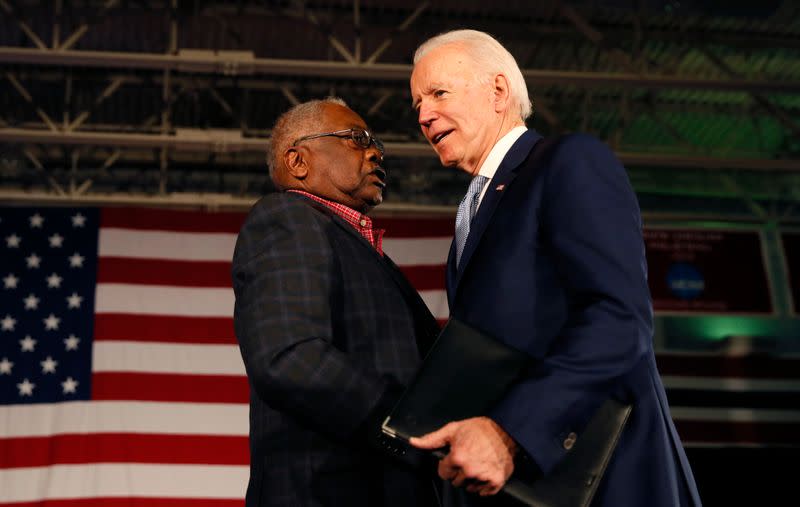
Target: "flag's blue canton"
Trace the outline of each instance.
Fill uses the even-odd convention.
[[[91,391],[91,370],[93,319],[97,258],[99,210],[86,208],[20,208],[0,207],[0,404],[34,403],[89,399]]]

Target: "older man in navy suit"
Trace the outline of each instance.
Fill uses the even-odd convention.
[[[638,203],[623,167],[604,144],[584,134],[546,140],[523,124],[532,109],[523,77],[512,55],[489,35],[469,29],[439,35],[421,45],[416,52],[410,90],[421,130],[445,166],[455,167],[474,176],[456,219],[456,235],[447,265],[447,286],[451,315],[531,355],[533,366],[485,416],[454,422],[411,443],[424,449],[449,446],[449,453],[439,464],[440,476],[483,496],[496,494],[520,462],[534,463],[544,475],[565,458],[597,408],[610,396],[634,406],[592,505],[615,506],[700,506],[691,469],[672,421],[662,383],[657,370],[652,343],[652,313]]]
[[[235,329],[250,384],[250,479],[246,496],[247,507],[283,506],[290,507],[340,506],[356,507],[438,505],[432,469],[425,473],[411,451],[399,453],[397,444],[388,445],[380,439],[380,423],[418,366],[421,355],[439,328],[420,298],[382,249],[382,231],[375,228],[366,213],[382,201],[386,173],[382,168],[383,150],[362,119],[338,98],[302,103],[281,116],[273,129],[269,157],[270,174],[279,192],[266,196],[253,207],[240,232],[234,254],[232,272],[235,295]]]

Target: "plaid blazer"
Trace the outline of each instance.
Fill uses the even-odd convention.
[[[299,194],[283,193],[266,195],[252,208],[239,234],[232,264],[232,277],[235,294],[235,329],[250,384],[250,478],[246,498],[246,506],[365,506],[424,505],[434,502],[433,475],[425,476],[366,447],[361,430],[390,387],[408,384],[420,361],[420,350],[439,333],[437,323],[417,294],[388,257],[381,257],[357,231],[328,209]]]

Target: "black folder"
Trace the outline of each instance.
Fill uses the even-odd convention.
[[[435,430],[449,422],[485,414],[519,376],[531,360],[530,356],[498,341],[452,317],[447,323],[428,353],[410,386],[406,390],[383,425],[383,431],[391,436],[405,440],[412,436],[420,436]]]
[[[406,442],[410,437],[423,435],[439,428],[449,422],[487,414],[491,408],[521,376],[532,360],[530,356],[452,317],[446,324],[411,383],[382,425],[383,433]],[[599,408],[564,459],[549,473],[535,480],[513,474],[502,490],[524,504],[535,507],[583,507],[589,504],[629,415],[631,407],[610,398]]]

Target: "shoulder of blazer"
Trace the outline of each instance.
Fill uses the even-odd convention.
[[[588,134],[580,133],[570,133],[545,137],[528,151],[520,165],[526,167],[537,164],[544,164],[549,166],[551,161],[556,159],[561,162],[569,162],[587,157],[595,157],[599,156],[615,158],[613,151],[602,141]]]
[[[514,153],[515,157],[508,162],[514,162],[518,168],[526,168],[540,166],[547,163],[548,159],[557,152],[558,148],[562,145],[564,140],[569,136],[565,135],[558,135],[543,137],[538,135],[520,148],[522,149]]]
[[[277,215],[286,214],[305,214],[312,216],[317,213],[310,211],[316,208],[318,203],[304,196],[298,194],[286,192],[276,192],[265,195],[255,204],[251,210],[251,214],[273,214]],[[319,205],[319,207],[324,208],[324,206]]]
[[[283,208],[295,229],[295,233],[304,235],[313,234],[318,237],[323,235],[328,237],[341,235],[348,236],[357,242],[377,259],[381,258],[375,249],[365,237],[352,225],[327,206],[301,194],[289,193],[282,193],[273,198],[274,204]]]
[[[246,261],[254,255],[261,251],[266,242],[273,242],[288,235],[302,235],[302,237],[309,237],[309,241],[319,238],[326,229],[325,224],[333,220],[310,205],[310,200],[303,197],[284,193],[267,194],[254,204],[244,221],[237,237],[234,255],[234,262]]]
[[[506,154],[501,164],[513,168],[517,167],[525,161],[536,147],[540,144],[540,140],[546,139],[533,129],[529,129],[518,138]]]
[[[292,227],[294,232],[301,234],[327,232],[334,230],[326,228],[327,224],[347,225],[344,220],[324,205],[300,194],[283,192],[265,195],[252,208],[250,214],[246,220],[245,225],[250,221],[264,222],[286,227]]]

